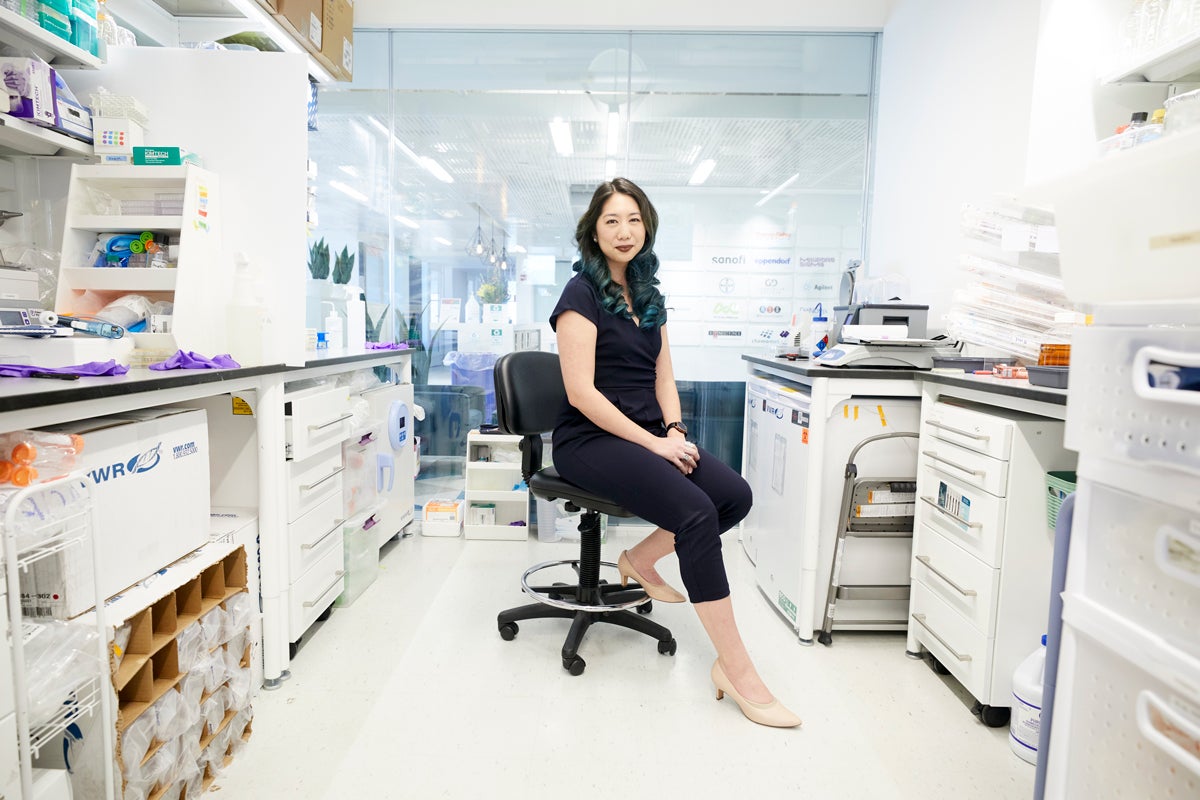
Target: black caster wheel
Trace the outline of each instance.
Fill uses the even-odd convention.
[[[1008,726],[1010,720],[1011,712],[1010,708],[1004,707],[994,707],[989,705],[977,703],[972,712],[978,715],[981,722],[986,726],[992,728],[999,728]]]
[[[658,652],[664,655],[675,656],[677,648],[677,643],[675,639],[672,638],[666,641],[658,641]]]
[[[819,643],[828,646],[832,644],[832,634],[828,632],[821,631],[817,638]]]
[[[333,606],[332,604],[322,612],[316,619],[319,622],[323,622],[329,619],[333,612]]]
[[[637,612],[644,615],[651,613],[653,604],[651,600],[647,600],[646,602],[641,604],[636,607]]]
[[[298,652],[301,643],[298,639],[298,641],[289,643],[289,660],[294,660]]]
[[[518,624],[509,622],[502,624],[498,627],[501,638],[506,641],[512,641],[516,636],[519,630]]]
[[[587,663],[577,655],[570,659],[564,658],[563,663],[564,668],[573,676],[579,676],[583,674]]]
[[[929,666],[934,673],[940,675],[946,675],[950,674],[950,670],[943,665],[935,656],[930,655],[929,660]]]

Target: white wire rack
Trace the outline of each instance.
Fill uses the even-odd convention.
[[[14,702],[16,714],[22,797],[33,798],[32,761],[42,748],[55,741],[73,723],[100,709],[99,733],[105,754],[113,753],[113,707],[105,688],[108,659],[108,643],[101,584],[95,551],[92,482],[79,474],[73,474],[60,479],[18,490],[7,498],[0,535],[3,548],[10,630]],[[96,641],[97,673],[61,688],[62,704],[48,719],[32,720],[22,631],[21,578],[34,563],[70,548],[83,547],[90,540],[92,548],[91,558],[96,598],[95,624],[99,633]],[[114,800],[113,758],[104,757],[106,799]]]

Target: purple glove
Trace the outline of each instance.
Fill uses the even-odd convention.
[[[56,375],[93,376],[119,376],[128,373],[128,368],[122,365],[117,364],[115,360],[110,360],[106,362],[89,362],[78,365],[54,368],[42,367],[28,365],[0,364],[0,377],[34,377]]]
[[[193,351],[185,352],[180,350],[164,361],[149,365],[149,369],[160,371],[175,369],[213,369],[236,368],[241,366],[238,362],[234,361],[229,354],[218,355],[210,359]]]
[[[399,344],[391,342],[386,343],[368,342],[366,345],[366,349],[371,350],[401,350],[408,349],[407,343],[399,343]]]

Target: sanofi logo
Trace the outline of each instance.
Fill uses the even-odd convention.
[[[114,480],[124,476],[145,473],[155,468],[161,460],[161,442],[152,448],[130,459],[126,462],[119,462],[96,468],[90,472],[90,476],[94,482],[98,484],[110,480]]]

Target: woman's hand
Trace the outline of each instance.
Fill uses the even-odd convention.
[[[689,442],[680,434],[675,431],[670,431],[666,437],[661,438],[655,448],[655,452],[678,468],[683,474],[688,475],[696,468],[699,458],[698,447],[693,443]]]

